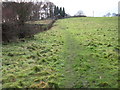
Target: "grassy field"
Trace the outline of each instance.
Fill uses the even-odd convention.
[[[46,20],[36,21],[29,21],[25,23],[34,24],[48,24],[52,22],[51,18],[50,20]]]
[[[3,88],[10,88],[8,87],[17,88],[46,88],[50,87],[55,88],[64,88],[62,87],[69,88],[117,88],[118,86],[118,55],[120,47],[118,44],[118,28],[117,17],[99,17],[94,18],[90,17],[86,17],[82,18],[74,18],[62,19],[58,20],[50,30],[37,34],[34,38],[26,39],[26,41],[24,42],[11,43],[6,45],[3,45],[2,50],[3,50],[2,71],[3,76],[2,78]]]

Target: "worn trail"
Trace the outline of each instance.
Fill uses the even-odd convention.
[[[63,69],[64,73],[63,71],[65,78],[65,80],[63,82],[65,88],[71,88],[75,86],[77,81],[78,80],[79,80],[78,72],[76,70],[75,72],[74,65],[75,67],[77,60],[76,62],[76,58],[77,58],[79,53],[78,52],[80,49],[80,47],[78,43],[75,39],[72,33],[71,34],[68,30],[64,30],[63,33],[65,34],[63,34],[65,38],[64,51],[65,66],[64,71]]]

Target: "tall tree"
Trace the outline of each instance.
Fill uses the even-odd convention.
[[[65,17],[66,13],[65,12],[65,8],[63,6],[63,17]]]
[[[59,7],[57,5],[56,11],[56,15],[60,14],[59,13]]]
[[[60,8],[60,15],[63,17],[65,17],[65,13],[66,15],[64,7],[62,8]]]
[[[57,8],[58,7],[54,6],[54,16],[58,15],[57,14]]]
[[[18,20],[16,18],[17,14],[14,9],[15,9],[14,5],[17,3],[14,2],[3,2],[2,5],[2,21],[5,22],[10,22],[8,21],[12,22]]]
[[[43,8],[45,12],[45,18],[47,18],[47,12],[48,14],[47,10],[47,6],[48,5],[44,4]]]
[[[37,2],[33,5],[32,10],[32,14],[31,12],[32,19],[37,20],[41,17],[40,16],[41,11],[40,13],[42,2]]]
[[[49,7],[50,17],[51,19],[54,15],[54,9],[53,9],[55,5],[51,2],[48,4],[50,4]]]
[[[60,6],[59,12],[60,16],[63,16],[63,12],[61,7]]]
[[[19,20],[19,22],[18,20],[19,24],[24,25],[24,23],[27,19],[28,20],[29,17],[31,12],[31,8],[33,4],[34,3],[28,2],[19,2],[21,3],[16,3],[14,6],[16,12],[18,16]]]

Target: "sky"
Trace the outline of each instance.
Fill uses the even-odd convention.
[[[93,10],[94,12],[94,16],[97,17],[101,17],[109,12],[112,13],[118,13],[118,3],[120,0],[48,0],[54,3],[56,5],[60,7],[65,7],[66,13],[71,14],[69,15],[74,15],[80,10],[82,10],[83,11],[85,15],[89,16],[93,16]],[[43,1],[45,0],[41,0]]]
[[[48,1],[52,2],[56,5],[60,7],[64,7],[67,14],[69,14],[73,16],[74,15],[80,10],[82,10],[86,16],[90,16],[101,17],[105,15],[110,12],[111,14],[114,13],[118,13],[118,9],[119,10],[118,7],[118,3],[120,0],[31,0],[34,1]],[[119,2],[119,7],[120,9],[120,4]],[[93,14],[94,11],[94,16]],[[1,0],[3,1],[5,0]]]

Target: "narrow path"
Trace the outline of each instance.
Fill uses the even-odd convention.
[[[78,80],[78,76],[76,75],[78,75],[76,71],[75,72],[74,67],[76,60],[76,59],[78,52],[77,52],[79,49],[78,45],[76,41],[72,35],[69,31],[65,31],[65,37],[66,41],[65,48],[65,61],[66,59],[65,64],[65,71],[64,69],[65,77],[65,81],[64,82],[65,88],[71,88],[75,85],[77,80]]]
[[[58,29],[61,33],[62,38],[61,38],[64,43],[62,47],[62,51],[61,58],[63,61],[64,66],[61,70],[62,75],[60,83],[61,87],[68,88],[91,88],[96,87],[94,88],[107,87],[105,88],[113,87],[117,87],[117,78],[116,79],[115,76],[117,77],[118,73],[117,64],[115,64],[117,60],[117,53],[114,52],[114,49],[116,49],[112,46],[116,46],[117,48],[116,40],[114,43],[113,39],[110,39],[109,36],[111,37],[114,36],[117,38],[115,35],[116,32],[114,31],[116,26],[113,23],[112,18],[111,20],[111,24],[112,28],[110,31],[110,25],[107,25],[108,21],[109,23],[110,18],[103,19],[101,18],[83,18],[80,19],[76,18],[71,18],[73,19],[69,19],[59,20]],[[103,26],[103,22],[105,23]],[[104,38],[103,36],[104,34]]]

